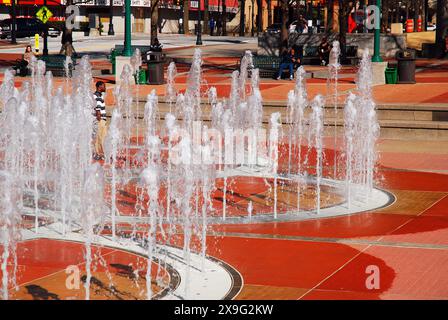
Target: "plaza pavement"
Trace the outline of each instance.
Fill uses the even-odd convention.
[[[378,144],[379,156],[377,178],[378,186],[392,192],[397,200],[389,207],[349,216],[293,222],[278,222],[215,226],[210,230],[208,253],[225,261],[237,269],[244,279],[244,286],[236,299],[448,299],[448,142],[405,139],[402,135],[393,139],[381,139]],[[417,60],[417,85],[379,85],[372,90],[376,104],[433,105],[448,109],[448,60]],[[234,45],[219,44],[204,47],[204,93],[210,86],[215,86],[220,97],[228,97],[230,90],[230,76],[244,50],[250,48],[250,44],[243,46],[239,52],[228,55]],[[287,80],[262,79],[260,86],[264,101],[283,101],[295,83]],[[339,84],[341,103],[345,98],[347,93],[355,88],[355,68],[345,67],[342,73],[344,77]],[[308,93],[311,98],[317,94],[327,94],[329,89],[325,75],[307,80]],[[370,265],[378,267],[381,281],[379,288],[369,289],[366,285],[367,269]],[[189,65],[178,65],[178,75],[175,88],[181,93],[184,89]],[[165,96],[165,86],[139,85],[139,95],[143,98],[154,88],[161,97]],[[168,56],[191,58],[193,48],[168,49]],[[110,69],[110,63],[103,59],[92,60],[94,70]],[[115,86],[112,76],[96,73],[96,79],[108,80],[110,89]],[[324,74],[326,68],[306,66],[306,71]],[[0,61],[9,61],[14,57],[9,54],[0,54]],[[114,105],[114,97],[109,92],[106,103]],[[27,79],[17,79],[17,86]],[[62,79],[55,79],[56,83],[62,84]],[[240,206],[244,206],[247,202],[241,201]]]

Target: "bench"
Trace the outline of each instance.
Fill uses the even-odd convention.
[[[258,68],[259,70],[259,76],[262,78],[273,78],[277,73],[279,69],[281,58],[276,56],[253,56],[253,64],[254,68]]]
[[[37,60],[43,61],[45,62],[46,68],[47,71],[51,71],[54,76],[65,76],[66,71],[65,68],[66,57],[65,55],[56,55],[39,56]],[[76,59],[73,55],[72,59],[72,63],[69,66],[69,72],[68,76],[72,78],[72,73],[75,68],[76,63]]]
[[[306,46],[303,48],[302,63],[304,65],[320,65],[319,48],[318,46]]]
[[[145,53],[149,51],[150,51],[151,47],[150,45],[131,45],[131,50],[133,54],[137,48],[138,49],[139,49],[142,54],[142,57],[145,57]],[[111,49],[111,53],[109,57],[112,63],[112,59],[117,56],[121,55],[124,49],[124,45],[115,45],[115,48]]]
[[[354,66],[359,64],[359,61],[360,59],[357,54],[358,48],[357,46],[346,46],[346,59],[345,61],[341,61],[341,64],[350,65]]]
[[[302,63],[304,65],[320,65],[319,48],[318,46],[305,46],[303,54]],[[346,65],[357,65],[360,59],[357,54],[358,48],[357,46],[346,46],[346,55],[345,59],[341,59],[341,64]]]

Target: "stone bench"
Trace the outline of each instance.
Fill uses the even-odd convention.
[[[43,61],[45,62],[46,68],[47,71],[51,71],[54,76],[65,76],[66,71],[65,68],[66,57],[65,55],[56,55],[39,56],[37,60]],[[76,64],[76,59],[73,55],[72,59],[72,63],[70,63],[69,68],[69,72],[68,76],[71,77]]]

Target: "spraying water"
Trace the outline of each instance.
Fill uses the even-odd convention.
[[[337,177],[337,130],[338,108],[337,106],[339,97],[338,96],[339,91],[338,88],[338,75],[341,68],[340,59],[341,50],[339,41],[334,41],[330,52],[329,63],[328,67],[330,76],[330,81],[332,80],[334,84],[333,94],[334,116],[333,114],[334,120],[334,146],[333,144],[334,150],[334,155],[333,178],[336,179]]]
[[[316,152],[316,163],[315,167],[316,173],[316,213],[319,214],[321,205],[320,201],[321,195],[321,190],[322,168],[323,148],[322,144],[323,134],[323,114],[324,100],[322,96],[318,95],[314,99],[312,103],[312,126],[313,132],[312,136],[314,144],[314,148]]]
[[[281,113],[274,113],[271,115],[270,122],[269,147],[269,151],[272,171],[272,173],[274,176],[274,209],[273,207],[274,215],[274,219],[278,218],[277,217],[277,195],[278,173],[278,168],[279,154],[278,150],[279,136],[279,129],[281,125],[280,119]]]

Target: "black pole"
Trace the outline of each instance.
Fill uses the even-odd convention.
[[[202,32],[201,15],[200,0],[198,0],[198,16],[197,29],[198,27],[197,34],[196,45],[202,45]]]
[[[429,10],[429,2],[428,0],[424,0],[424,31],[427,31],[428,24]]]
[[[109,26],[108,35],[115,35],[113,21],[113,0],[109,0]]]
[[[252,0],[251,15],[251,36],[254,37],[254,0]]]
[[[11,16],[12,20],[11,33],[11,44],[15,44],[17,43],[16,38],[16,0],[12,0],[11,5]]]
[[[240,14],[240,25],[239,36],[244,36],[245,34],[245,0],[239,0],[241,1]]]
[[[44,25],[44,42],[43,55],[46,56],[48,55],[48,30],[46,22]],[[44,0],[44,5],[46,8],[47,4],[47,0]]]

